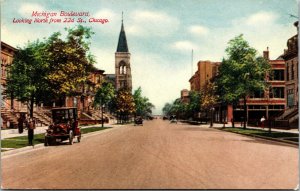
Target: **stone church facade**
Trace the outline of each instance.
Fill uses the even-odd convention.
[[[126,36],[124,28],[123,19],[122,21],[121,30],[119,36],[118,44],[116,53],[115,54],[115,84],[116,90],[122,89],[126,89],[130,91],[131,93],[132,89],[132,79],[131,72],[130,57],[131,55],[128,48]]]

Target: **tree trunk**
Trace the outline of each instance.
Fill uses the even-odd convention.
[[[234,116],[235,108],[235,104],[233,104],[233,108],[232,117],[232,127],[235,128],[235,120],[234,122],[235,114]]]
[[[244,99],[244,124],[243,128],[246,129],[247,117],[247,107],[246,102],[247,100],[245,96]]]
[[[14,109],[14,95],[12,90],[10,94],[11,96],[11,108],[9,109]]]
[[[33,114],[34,100],[34,93],[31,94],[30,103],[30,118],[33,118]]]

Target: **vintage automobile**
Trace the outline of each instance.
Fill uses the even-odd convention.
[[[68,140],[71,145],[73,144],[73,141],[76,136],[79,143],[81,139],[81,131],[78,125],[77,112],[77,108],[73,107],[62,107],[60,108],[53,108],[52,111],[52,123],[46,131],[45,136],[45,143],[44,141],[45,146],[51,145],[53,143],[61,142],[67,140]]]
[[[142,117],[136,117],[134,120],[134,125],[143,125],[143,121]]]
[[[170,123],[176,123],[177,125],[177,122],[176,115],[172,115],[171,117],[170,115]]]

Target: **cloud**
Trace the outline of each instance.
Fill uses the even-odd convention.
[[[109,9],[102,9],[98,11],[92,16],[95,18],[99,18],[108,19],[109,21],[110,22],[111,22],[117,19],[117,16],[115,12]]]
[[[196,44],[189,41],[178,41],[176,42],[175,42],[170,46],[174,49],[182,51],[182,50],[185,51],[191,51],[192,49],[194,50],[198,50],[199,48],[200,47]]]
[[[196,59],[204,60],[221,61],[223,57],[227,57],[226,56],[225,50],[228,45],[227,43],[236,36],[240,34],[244,34],[244,39],[249,42],[250,46],[254,47],[258,52],[260,56],[265,49],[269,46],[270,52],[270,58],[275,59],[281,55],[286,47],[286,43],[289,38],[297,33],[296,29],[292,23],[288,25],[282,24],[279,23],[278,18],[279,17],[276,13],[272,12],[259,11],[241,18],[235,19],[231,21],[231,25],[225,26],[216,27],[207,34],[207,38],[193,38],[193,44],[199,44],[199,50],[194,51],[194,55]]]
[[[130,20],[132,20],[132,22],[128,24],[128,28],[125,30],[131,35],[143,37],[152,36],[158,36],[163,37],[169,35],[173,33],[178,29],[179,25],[179,20],[176,18],[166,14],[167,13],[152,11],[146,11],[138,10],[130,14]]]
[[[264,28],[267,27],[271,27],[275,23],[279,16],[276,13],[272,12],[260,11],[245,17],[233,20],[232,23],[234,25],[244,25],[248,27],[256,27],[254,28],[260,27]]]
[[[91,50],[92,55],[95,55],[96,62],[95,66],[100,69],[105,70],[105,74],[114,74],[115,72],[115,57],[114,50],[112,49],[107,48],[103,49],[98,48],[94,47],[92,47]]]
[[[21,4],[21,5],[18,11],[19,14],[25,17],[27,17],[31,16],[32,12],[35,11],[45,11],[45,8],[42,6],[38,4],[34,3],[25,3]]]
[[[209,29],[206,27],[199,25],[193,25],[195,26],[190,26],[188,30],[191,34],[198,36],[204,36],[208,34],[209,33]]]

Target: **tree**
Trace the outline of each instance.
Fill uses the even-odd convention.
[[[209,111],[212,109],[217,102],[218,96],[217,98],[216,91],[216,87],[214,83],[210,82],[208,82],[205,86],[202,92],[202,96],[201,105],[202,110]]]
[[[57,32],[48,38],[46,42],[45,52],[46,56],[46,61],[49,65],[49,73],[46,79],[49,81],[50,87],[55,94],[57,98],[61,100],[62,105],[64,104],[65,96],[75,94],[78,89],[86,81],[90,71],[93,69],[94,58],[89,52],[89,41],[88,41],[93,33],[90,28],[84,27],[80,25],[75,28],[65,29],[68,33],[66,40],[61,39],[61,33]]]
[[[108,103],[112,101],[115,96],[115,90],[112,84],[107,82],[103,82],[101,86],[97,91],[94,100],[94,106],[100,106],[101,110],[101,118],[102,128],[103,126],[103,105],[107,105]]]
[[[152,114],[152,110],[154,107],[154,106],[149,100],[147,97],[143,97],[142,94],[142,90],[140,86],[137,90],[135,90],[133,95],[135,106],[135,113],[136,115],[144,117],[144,118]]]
[[[239,102],[237,101],[242,98],[244,105],[244,128],[246,128],[247,116],[247,106],[246,108],[247,97],[252,94],[256,91],[261,91],[265,90],[268,86],[265,76],[270,69],[270,66],[267,61],[263,58],[257,56],[257,52],[254,48],[250,47],[248,42],[244,40],[243,35],[240,35],[229,41],[226,51],[228,57],[222,61],[219,70],[219,74],[217,82],[218,86],[222,88],[223,92],[222,99],[228,103],[232,103],[234,105]]]
[[[201,108],[208,113],[209,112],[211,113],[210,118],[211,116],[211,128],[213,125],[213,114],[214,106],[217,102],[218,100],[218,96],[216,94],[216,88],[215,83],[209,82],[208,81],[205,85],[202,95],[202,99]]]
[[[46,99],[51,95],[46,78],[47,74],[48,76],[49,67],[48,63],[45,62],[43,58],[44,57],[43,52],[45,45],[44,43],[37,40],[38,41],[33,42],[29,42],[24,48],[19,48],[14,57],[14,59],[8,73],[9,73],[7,80],[7,88],[6,93],[12,94],[12,98],[15,98],[20,101],[26,102],[30,112],[30,117],[33,117],[33,109],[34,103],[39,103]]]
[[[90,29],[79,25],[77,28],[68,29],[67,40],[63,41],[60,37],[61,35],[58,31],[43,41],[30,42],[23,48],[19,48],[10,69],[7,81],[7,93],[11,94],[11,96],[23,102],[27,102],[31,118],[33,115],[33,107],[34,103],[49,102],[59,99],[63,102],[66,95],[70,95],[76,92],[76,88],[78,88],[78,84],[82,83],[87,79],[89,72],[93,67],[94,60],[92,55],[88,54],[89,50],[89,44],[87,41],[91,36],[92,33]]]
[[[114,101],[115,101],[116,107],[116,112],[118,116],[118,118],[121,122],[122,124],[125,120],[126,123],[128,120],[128,116],[134,113],[135,111],[135,106],[134,99],[132,95],[128,90],[124,89],[120,89],[117,93],[117,95]]]
[[[164,115],[167,116],[171,115],[171,110],[173,105],[170,103],[166,103],[163,108],[162,110]]]
[[[202,94],[199,92],[194,91],[190,91],[189,94],[189,102],[187,107],[188,117],[192,117],[192,119],[195,115],[196,114],[200,112],[202,99]]]

